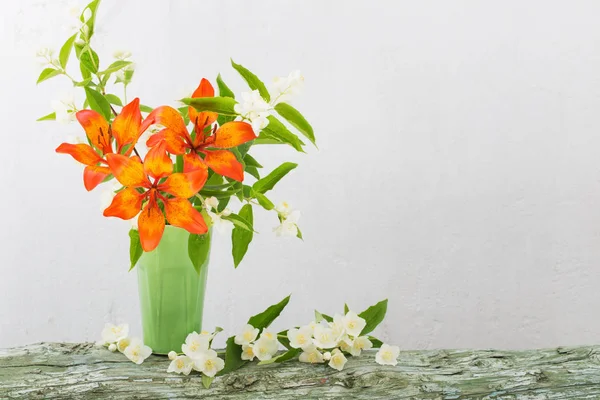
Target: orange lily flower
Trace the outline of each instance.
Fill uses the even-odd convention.
[[[105,209],[104,216],[112,216],[127,220],[131,219],[139,214],[138,223],[141,244],[144,251],[151,251],[157,247],[162,237],[165,226],[165,217],[170,224],[185,229],[191,233],[198,234],[203,234],[207,232],[208,228],[201,213],[194,208],[188,199],[196,194],[205,185],[208,175],[207,170],[197,170],[185,173],[173,173],[173,164],[166,151],[166,143],[162,142],[148,152],[143,163],[134,157],[130,158],[124,155],[113,153],[107,154],[106,159],[111,171],[115,177],[125,188],[118,192],[109,207]],[[162,210],[160,204],[164,205]]]
[[[139,106],[139,99],[137,98],[124,107],[119,114],[110,125],[103,116],[92,110],[84,110],[77,112],[76,117],[83,128],[91,145],[63,143],[56,149],[57,153],[69,154],[76,160],[86,165],[84,172],[84,186],[90,192],[107,177],[111,172],[106,159],[106,154],[123,153],[130,155],[140,135],[140,128],[142,119]],[[113,149],[113,137],[116,143],[116,149]]]
[[[214,172],[241,182],[244,178],[242,165],[231,151],[227,150],[257,138],[250,124],[239,121],[227,122],[211,133],[205,133],[206,128],[210,127],[217,119],[218,114],[213,112],[198,112],[193,107],[189,107],[188,114],[195,127],[195,136],[190,135],[183,119],[178,111],[168,106],[161,106],[152,111],[148,116],[141,128],[141,132],[153,124],[159,124],[166,128],[149,138],[147,145],[151,147],[163,141],[167,144],[166,150],[172,154],[183,155],[185,172],[210,167]],[[191,97],[214,97],[214,90],[207,79],[202,79],[201,83]]]

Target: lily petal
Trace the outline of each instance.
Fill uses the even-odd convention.
[[[251,125],[246,122],[238,121],[232,121],[225,124],[218,129],[215,134],[215,140],[211,145],[212,147],[223,148],[230,148],[235,147],[257,138]]]
[[[194,208],[188,200],[180,198],[173,198],[166,201],[164,205],[166,217],[170,224],[185,229],[189,232],[195,234],[203,234],[207,232],[208,228],[201,213]]]
[[[109,125],[105,118],[97,112],[92,110],[81,110],[76,113],[76,118],[84,129],[88,138],[93,145],[95,147],[104,154],[111,153],[112,151],[111,138],[111,134],[109,130]]]
[[[215,172],[226,177],[242,182],[244,177],[242,164],[237,160],[234,154],[227,150],[205,150],[204,152],[206,156],[203,161]]]
[[[125,220],[129,220],[139,214],[145,194],[139,193],[136,189],[130,188],[124,188],[115,195],[109,207],[105,209],[103,215],[107,217],[111,216],[120,218]]]
[[[185,150],[184,146],[185,142],[191,143],[191,139],[188,132],[184,121],[178,111],[169,106],[162,106],[153,110],[146,118],[142,124],[139,132],[144,132],[150,125],[159,124],[167,128],[163,131],[167,145],[167,150],[173,154],[183,154]]]
[[[131,151],[133,150],[133,146],[139,137],[142,118],[139,105],[140,103],[139,98],[136,98],[132,101],[123,107],[120,114],[115,118],[112,124],[112,133],[117,142],[119,154],[125,145],[131,144]]]
[[[102,161],[101,157],[97,153],[92,147],[86,144],[78,144],[62,143],[55,151],[58,153],[67,154],[71,155],[75,160],[86,165],[95,165]]]
[[[159,179],[167,176],[172,173],[173,168],[173,164],[171,159],[166,152],[167,143],[163,141],[149,150],[144,160],[144,167],[145,173],[154,178]]]
[[[106,156],[108,164],[113,174],[118,181],[125,186],[130,187],[148,187],[149,183],[148,179],[144,171],[144,167],[142,163],[135,159],[130,158],[123,155],[113,153]]]
[[[83,177],[86,190],[91,191],[103,181],[111,172],[109,167],[103,166],[91,165],[93,166],[86,166]]]
[[[190,106],[188,108],[188,114],[190,121],[194,124],[196,128],[196,132],[201,132],[206,126],[210,125],[216,121],[218,117],[218,114],[214,112],[198,112],[194,107]],[[213,87],[207,79],[203,78],[197,88],[192,95],[192,98],[209,97],[214,97],[215,92]]]
[[[156,188],[177,197],[186,199],[195,195],[204,185],[208,177],[208,170],[199,169],[197,170],[185,173],[176,173],[171,175],[161,184]]]
[[[140,240],[143,250],[147,252],[154,250],[158,246],[163,234],[165,226],[165,218],[153,194],[151,194],[149,201],[138,217],[138,228],[140,236]]]
[[[196,152],[192,152],[184,155],[183,158],[184,167],[183,168],[183,172],[190,172],[195,170],[202,169],[207,170],[208,168],[202,159]]]

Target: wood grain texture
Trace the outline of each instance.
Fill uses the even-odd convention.
[[[128,361],[124,356],[90,344],[41,343],[17,348],[0,350],[0,399],[236,399],[488,399],[600,399],[600,346],[521,351],[467,350],[411,351],[401,352],[397,366],[380,366],[374,362],[375,352],[370,351],[359,357],[350,358],[344,370],[339,372],[324,365],[308,365],[293,361],[285,363],[259,366],[254,363],[228,375],[216,379],[210,389],[204,389],[198,374],[186,376],[165,373],[169,362],[166,357],[152,356],[139,366]]]

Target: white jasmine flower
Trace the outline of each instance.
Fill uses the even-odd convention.
[[[106,323],[104,328],[101,333],[102,341],[106,344],[116,343],[121,339],[127,337],[129,332],[129,328],[128,324],[114,325],[110,323]]]
[[[131,57],[132,53],[129,51],[122,50],[118,50],[113,53],[113,57],[119,60],[124,60],[130,57]]]
[[[368,338],[367,336],[362,336],[354,339],[346,338],[340,342],[340,348],[344,351],[351,354],[353,356],[359,356],[363,350],[367,350],[372,348],[373,346],[372,342]]]
[[[397,359],[399,355],[399,346],[391,346],[387,344],[383,344],[379,350],[376,355],[376,362],[381,365],[390,365],[394,366],[397,365]]]
[[[68,7],[67,12],[71,18],[68,24],[63,26],[63,27],[69,34],[73,34],[80,31],[84,23],[80,20],[81,14],[81,8],[75,4]],[[91,18],[91,9],[89,15]]]
[[[289,101],[292,96],[301,92],[304,84],[304,78],[300,71],[293,71],[286,77],[276,77],[273,81],[270,92],[272,96],[271,104],[276,105],[277,103]]]
[[[314,337],[313,342],[316,347],[323,349],[335,348],[338,344],[339,339],[339,335],[332,328],[323,326],[324,325],[317,325],[314,330]]]
[[[263,330],[260,336],[260,338],[264,338],[270,340],[276,341],[277,339],[277,335],[274,333],[265,329],[266,330]]]
[[[80,46],[83,46],[85,43],[85,41],[79,37],[77,39],[76,37],[75,44],[76,44]]]
[[[218,209],[219,200],[215,197],[207,197],[209,198],[205,198],[204,203],[205,208],[209,211]]]
[[[335,314],[333,320],[334,321],[327,324],[331,329],[332,329],[334,337],[336,337],[338,341],[345,339],[347,337],[345,327],[343,323],[343,318],[340,314]]]
[[[319,324],[314,321],[310,321],[312,322],[309,322],[306,326],[310,327],[311,331],[311,335],[315,334],[314,333],[314,328],[319,325],[321,324]]]
[[[140,364],[147,358],[152,354],[152,349],[144,344],[140,339],[136,338],[132,338],[130,344],[126,348],[123,354],[129,359],[136,364]]]
[[[256,357],[261,361],[270,360],[276,353],[278,351],[279,345],[277,340],[266,336],[261,336],[253,345],[253,352]]]
[[[117,346],[113,343],[112,343],[108,346],[108,350],[112,352],[115,352],[117,350]]]
[[[170,359],[171,361],[176,359],[177,357],[177,353],[174,351],[170,351],[168,354],[169,361]]]
[[[332,351],[330,360],[328,364],[331,367],[339,371],[341,371],[344,367],[347,361],[347,359],[344,355],[340,350],[336,348]]]
[[[37,58],[38,57],[45,58],[51,58],[54,52],[53,50],[47,47],[43,47],[39,49],[38,49],[36,53]]]
[[[191,371],[194,366],[194,361],[190,357],[186,356],[176,356],[171,362],[166,372],[172,372],[180,374],[189,375]]]
[[[276,235],[276,236],[285,237],[289,236],[294,237],[298,235],[298,230],[297,223],[301,215],[300,211],[296,210],[291,212],[288,217],[282,220],[281,224],[273,229]]]
[[[284,219],[288,217],[292,211],[290,204],[284,201],[276,205],[275,210],[277,211],[278,215]]]
[[[67,94],[62,96],[59,100],[52,101],[51,105],[56,115],[56,121],[63,124],[67,124],[76,120],[75,113],[78,111],[74,103],[74,98],[72,94]]]
[[[191,332],[186,338],[185,342],[182,346],[182,350],[184,354],[193,359],[197,357],[202,354],[209,349],[210,337],[196,333],[197,332]]]
[[[213,377],[220,371],[224,368],[224,360],[218,357],[216,351],[211,349],[201,353],[198,358],[194,360],[194,369],[201,372],[207,376]]]
[[[342,321],[344,328],[348,334],[355,337],[359,336],[362,331],[366,325],[366,321],[362,318],[358,316],[355,312],[349,311],[343,318],[342,316]]]
[[[306,349],[300,354],[299,359],[300,362],[311,363],[321,363],[324,361],[323,356],[317,349],[316,347],[312,346]]]
[[[269,122],[267,118],[269,112],[272,108],[261,96],[258,90],[255,90],[251,92],[243,92],[241,95],[242,101],[234,106],[234,111],[240,116],[239,119],[250,121],[251,124],[255,133],[259,134],[261,130],[267,126]]]
[[[212,221],[212,226],[220,233],[228,233],[232,228],[233,230],[234,224],[230,221],[221,217],[228,216],[223,213],[215,213],[211,211],[207,211],[207,213],[210,217]]]
[[[241,359],[244,360],[252,361],[255,357],[255,355],[253,349],[253,345],[249,344],[245,344],[243,345],[242,346],[242,352]]]
[[[66,139],[67,142],[73,144],[78,144],[87,143],[83,136],[79,135],[68,135]]]
[[[241,333],[235,336],[234,340],[235,344],[242,345],[248,345],[256,339],[259,333],[259,328],[254,328],[251,324],[247,324],[243,329]]]
[[[119,351],[119,352],[123,353],[128,346],[130,345],[131,341],[132,340],[128,337],[123,337],[125,338],[121,338],[117,343],[116,346]]]
[[[332,354],[330,352],[327,352],[323,353],[323,358],[325,361],[329,361],[331,358]]]
[[[304,326],[298,329],[293,328],[288,330],[287,335],[290,342],[290,346],[294,348],[306,348],[312,345],[312,337],[313,329],[309,326]]]

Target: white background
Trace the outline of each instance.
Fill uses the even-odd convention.
[[[314,308],[333,314],[347,301],[357,312],[383,298],[390,298],[388,317],[376,332],[381,338],[407,349],[470,347],[523,348],[599,343],[600,337],[599,301],[600,211],[600,3],[593,1],[300,1],[103,0],[95,44],[106,66],[114,49],[130,49],[139,68],[129,92],[151,105],[171,104],[193,90],[203,76],[213,80],[219,71],[237,94],[246,87],[228,63],[231,56],[266,80],[300,68],[307,79],[304,94],[294,103],[314,125],[320,147],[302,155],[289,148],[265,147],[252,151],[268,170],[289,159],[301,165],[271,193],[274,201],[287,200],[304,213],[300,223],[306,241],[278,239],[270,232],[277,219],[265,211],[256,212],[258,234],[242,266],[233,270],[228,236],[219,238],[213,250],[207,298],[206,327],[221,325],[230,332],[241,327],[248,317],[293,292],[292,302],[275,327],[279,328],[309,322]],[[0,348],[42,341],[95,341],[105,321],[130,322],[134,333],[141,334],[135,273],[128,273],[128,223],[101,217],[99,190],[87,194],[81,182],[82,167],[67,156],[54,154],[54,148],[80,127],[33,121],[51,111],[50,102],[70,87],[61,77],[36,87],[35,49],[45,44],[57,48],[66,37],[66,1],[28,0],[2,3],[2,37],[0,182]]]

